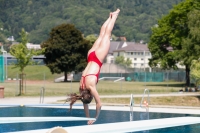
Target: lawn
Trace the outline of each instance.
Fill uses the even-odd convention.
[[[25,90],[25,94],[22,96],[40,96],[40,90],[43,86],[45,89],[45,96],[65,96],[70,93],[74,92],[78,93],[79,82],[66,82],[54,83],[54,79],[64,75],[60,74],[51,74],[50,70],[45,66],[28,66],[25,70],[26,75]],[[144,89],[149,89],[150,94],[169,93],[178,93],[180,89],[184,89],[183,88],[184,83],[180,82],[131,82],[121,81],[117,82],[109,81],[98,81],[97,88],[100,95],[112,95],[135,94],[143,94]],[[151,97],[151,104],[160,105],[170,105],[193,106],[199,106],[199,97],[181,97]],[[17,79],[18,69],[12,69],[10,65],[8,68],[8,78],[13,80],[7,80],[0,85],[5,87],[4,93],[5,97],[16,97],[19,93],[19,81],[15,79]],[[103,103],[119,103],[126,104],[130,102],[130,98],[102,98]],[[141,98],[135,98],[135,103],[139,105]],[[195,92],[198,93],[200,92]]]

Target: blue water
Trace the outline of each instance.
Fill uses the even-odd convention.
[[[30,107],[6,107],[4,108],[0,108],[0,117],[51,117],[64,116],[85,117],[84,111],[80,109],[74,109],[70,112],[69,113],[67,109],[55,108],[50,108]],[[85,125],[88,123],[85,121],[71,122],[67,121],[65,122],[46,122],[24,123],[4,124],[0,124],[0,133],[7,132],[30,130],[42,129],[51,128],[57,126],[67,127],[68,126],[74,126]],[[98,120],[94,123],[97,124],[108,123],[119,122],[130,121],[130,116],[129,111],[110,111],[102,110]],[[154,130],[145,131],[137,132],[138,133],[199,133],[200,131],[200,124],[195,124],[197,125],[190,125],[177,127],[160,129]],[[178,114],[158,113],[149,113],[149,114],[142,112],[134,112],[134,120],[140,120],[160,118],[180,117],[189,116],[196,116],[200,117],[199,115]],[[90,110],[90,115],[93,116],[95,115],[95,110]]]

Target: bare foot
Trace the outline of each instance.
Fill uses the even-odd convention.
[[[110,12],[109,17],[110,18],[112,18],[112,12]]]
[[[119,16],[118,15],[120,11],[120,9],[115,10],[117,11],[111,13],[111,17],[115,16]]]

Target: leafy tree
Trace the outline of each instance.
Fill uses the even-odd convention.
[[[199,52],[194,52],[196,47],[198,47],[198,44],[193,43],[191,39],[191,35],[190,32],[192,27],[188,24],[190,20],[188,16],[189,13],[195,9],[199,9],[200,5],[200,1],[196,0],[187,0],[185,1],[180,3],[173,8],[168,15],[164,16],[158,21],[158,25],[152,28],[152,32],[148,46],[149,49],[152,54],[152,58],[150,60],[149,64],[151,67],[155,67],[159,66],[164,69],[171,69],[169,68],[177,69],[177,64],[179,63],[186,66],[186,85],[190,85],[190,77],[189,77],[191,61],[194,59],[199,58]],[[168,49],[168,48],[172,47],[173,49],[172,51]]]
[[[30,41],[36,43],[40,43],[48,38],[48,34],[52,28],[63,23],[63,22],[72,23],[86,36],[91,34],[95,34],[99,33],[99,30],[102,23],[108,16],[104,15],[112,11],[116,10],[116,8],[120,8],[124,12],[120,12],[120,16],[113,30],[113,34],[117,36],[125,36],[127,39],[129,41],[134,39],[137,42],[143,39],[146,43],[149,39],[149,36],[151,32],[150,27],[154,25],[161,16],[167,14],[170,8],[171,9],[175,3],[176,4],[185,0],[122,0],[100,0],[102,1],[94,0],[47,0],[43,1],[35,0],[0,0],[0,20],[3,24],[3,28],[9,31],[9,36],[13,35],[17,40],[21,37],[18,34],[23,26],[30,34]]]
[[[64,72],[65,79],[64,80],[66,83],[67,79],[67,73],[72,71],[79,72],[83,70],[86,65],[87,53],[90,47],[89,42],[83,38],[82,33],[77,29],[76,29],[74,25],[70,24],[62,24],[60,25],[55,27],[51,30],[49,39],[42,43],[42,48],[44,48],[45,62],[47,66],[53,74],[56,73],[60,73]]]
[[[130,58],[128,58],[125,60],[124,56],[118,56],[117,58],[116,56],[115,63],[123,66],[131,67],[129,66],[133,63],[132,62]]]
[[[195,81],[195,85],[197,86],[200,85],[200,60],[193,60],[191,64],[190,70],[191,69],[190,75],[191,79]]]
[[[6,42],[6,38],[0,31],[0,42],[5,43]]]
[[[132,63],[132,60],[130,58],[126,58],[128,59],[125,61],[126,66],[130,67]]]
[[[85,39],[91,42],[89,43],[92,45],[93,45],[97,39],[97,36],[93,34],[91,35],[86,36],[86,38]]]
[[[25,76],[24,70],[26,66],[34,62],[31,59],[33,55],[37,55],[41,53],[40,51],[36,51],[32,49],[29,50],[26,46],[27,42],[28,42],[27,35],[27,34],[24,29],[22,29],[20,34],[21,38],[21,43],[13,45],[12,47],[11,45],[10,54],[13,56],[17,59],[17,61],[14,65],[14,68],[19,68],[20,73],[21,71],[20,77],[21,81],[20,79],[20,92],[19,90],[20,94],[18,95],[24,94],[24,74]]]
[[[118,56],[117,58],[116,56],[115,63],[121,65],[125,64],[124,56]]]

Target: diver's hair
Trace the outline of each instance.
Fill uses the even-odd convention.
[[[68,98],[67,98],[66,102],[70,101],[70,109],[69,112],[72,108],[72,106],[77,100],[81,100],[84,104],[88,104],[92,101],[93,97],[90,92],[90,91],[86,89],[82,91],[81,90],[81,95],[78,95],[75,93],[68,94]]]

